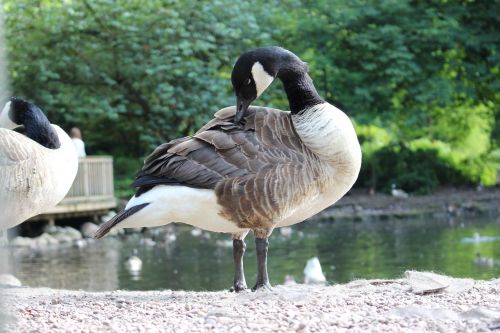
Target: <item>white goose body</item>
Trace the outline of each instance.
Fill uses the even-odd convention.
[[[22,134],[6,128],[0,128],[0,230],[10,228],[53,207],[64,198],[71,186],[76,175],[78,164],[76,152],[69,136],[58,125],[51,125],[59,139],[60,147],[56,149],[47,148],[43,146]]]

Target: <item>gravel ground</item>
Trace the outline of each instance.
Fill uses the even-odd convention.
[[[232,293],[226,291],[214,292],[158,291],[134,292],[129,291],[93,292],[58,290],[42,288],[1,288],[0,292],[8,313],[4,312],[1,319],[7,332],[250,332],[263,332],[408,332],[487,332],[500,330],[500,279],[489,281],[478,281],[450,278],[430,273],[407,272],[404,278],[396,280],[359,280],[343,285],[323,286],[297,285],[277,286],[271,291]]]

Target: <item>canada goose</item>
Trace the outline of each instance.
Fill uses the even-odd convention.
[[[17,98],[12,98],[7,103],[0,114],[0,230],[9,228],[17,225],[29,218],[41,213],[61,201],[68,191],[76,175],[78,164],[78,159],[73,145],[68,135],[59,127],[50,123],[44,114],[37,106]],[[13,130],[24,125],[24,135]]]
[[[359,143],[351,121],[342,111],[320,98],[307,71],[307,65],[291,52],[279,47],[266,47],[247,52],[238,59],[233,69],[231,80],[237,99],[237,107],[228,107],[217,112],[214,118],[191,137],[184,137],[159,146],[146,160],[134,183],[137,191],[124,210],[100,227],[95,237],[101,238],[113,227],[157,226],[174,222],[183,222],[205,230],[232,233],[235,270],[233,289],[237,291],[247,289],[243,270],[244,238],[251,229],[255,235],[258,261],[257,281],[253,289],[270,288],[267,270],[268,238],[274,228],[298,223],[333,204],[349,190],[357,179],[361,163],[361,152]],[[282,81],[289,101],[291,112],[262,107],[249,107],[250,103],[263,93],[276,77]]]

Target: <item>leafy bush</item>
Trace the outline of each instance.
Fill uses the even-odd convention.
[[[405,144],[400,142],[388,144],[374,153],[365,155],[359,183],[366,186],[385,191],[389,190],[391,185],[395,184],[400,188],[410,192],[421,193],[432,192],[438,185],[450,185],[473,184],[494,185],[496,181],[496,163],[488,160],[487,155],[472,157],[465,156],[459,151],[452,150],[449,145],[440,141],[431,141],[427,139],[421,139]]]
[[[77,126],[82,128],[89,153],[114,155],[118,187],[125,189],[140,165],[139,161],[159,144],[174,138],[191,134],[221,108],[235,103],[229,79],[233,63],[244,50],[271,44],[280,45],[293,51],[309,64],[311,75],[321,96],[342,109],[356,121],[364,156],[359,184],[385,190],[393,183],[409,191],[426,192],[442,184],[494,184],[500,163],[500,35],[494,28],[500,26],[499,1],[439,1],[429,2],[385,0],[377,1],[306,0],[237,2],[228,0],[206,1],[153,0],[149,1],[99,0],[66,1],[3,0],[10,79],[14,93],[37,102],[48,114],[50,119],[66,128]],[[255,104],[287,109],[288,105],[281,84],[275,83]]]

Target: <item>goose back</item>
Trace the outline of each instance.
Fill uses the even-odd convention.
[[[250,107],[245,115],[242,125],[234,123],[235,107],[230,107],[218,111],[212,120],[203,127],[193,136],[180,139],[159,146],[145,161],[143,169],[139,172],[134,184],[138,189],[136,198],[157,185],[176,185],[213,190],[220,206],[220,214],[241,228],[270,228],[290,216],[304,203],[317,199],[320,194],[330,191],[333,182],[331,166],[323,161],[303,143],[296,131],[289,112],[263,107]]]

